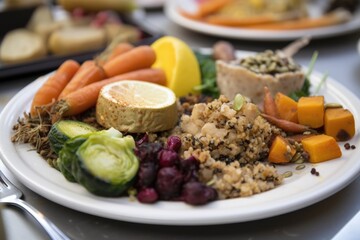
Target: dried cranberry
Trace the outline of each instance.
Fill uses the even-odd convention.
[[[199,205],[206,204],[207,202],[215,200],[217,197],[217,193],[214,188],[209,187],[202,183],[194,181],[190,182],[187,182],[187,183],[183,185],[182,196],[183,201],[184,201],[189,204],[195,205]]]
[[[157,165],[154,163],[156,162],[145,162],[141,163],[139,168],[138,175],[137,185],[142,188],[144,187],[148,187],[153,185],[155,181],[157,173]]]
[[[145,133],[138,141],[137,139],[136,145],[138,146],[143,144],[144,143],[148,143],[149,138],[148,140],[148,134]]]
[[[158,199],[158,194],[154,188],[145,188],[141,190],[140,190],[137,195],[137,198],[140,202],[145,203],[153,203],[157,201]]]
[[[181,139],[179,137],[175,136],[170,136],[167,141],[167,148],[176,152],[178,152],[180,150],[181,146]]]
[[[190,158],[186,159],[180,161],[180,168],[184,177],[184,182],[193,181],[198,181],[198,174],[199,166],[199,162],[195,157],[191,156]]]
[[[142,162],[146,162],[150,161],[153,162],[157,162],[157,158],[158,152],[162,149],[162,145],[159,143],[143,143],[135,149],[135,153],[140,160]]]
[[[160,195],[161,199],[168,200],[172,199],[180,195],[180,192],[183,180],[183,177],[180,171],[174,167],[164,167],[159,170],[157,175],[156,184],[156,189]]]
[[[177,153],[171,150],[168,150],[164,149],[160,151],[158,155],[159,164],[160,168],[165,167],[169,167],[177,165],[179,162],[179,157]]]

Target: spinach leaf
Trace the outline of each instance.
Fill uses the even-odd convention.
[[[197,52],[195,52],[195,56],[196,56],[199,63],[202,83],[201,85],[195,87],[195,90],[200,91],[201,91],[202,94],[211,96],[215,98],[218,98],[220,94],[217,86],[216,79],[216,65],[215,61],[211,55],[208,55]]]

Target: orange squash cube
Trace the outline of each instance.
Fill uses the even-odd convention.
[[[289,163],[292,158],[295,155],[296,151],[288,142],[287,140],[280,136],[277,136],[274,140],[270,148],[269,154],[268,158],[269,162],[276,163]]]
[[[312,128],[319,128],[323,126],[324,122],[324,97],[322,96],[312,96],[308,97],[301,97],[298,102],[298,120],[300,124],[308,126]]]
[[[333,137],[338,141],[346,141],[352,138],[355,134],[355,122],[353,114],[348,110],[347,109],[339,108],[329,108],[325,110],[325,114],[324,125],[325,134]]]
[[[298,104],[296,101],[282,93],[278,92],[275,96],[275,103],[279,117],[282,119],[297,123],[298,123],[298,111],[297,113]]]
[[[301,142],[303,146],[303,149],[308,153],[310,157],[309,161],[312,163],[317,163],[333,159],[338,158],[342,156],[342,153],[340,148],[336,141],[333,137],[323,134],[319,135],[318,135],[303,139]]]

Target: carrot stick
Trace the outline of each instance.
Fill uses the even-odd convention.
[[[94,60],[88,60],[83,63],[79,70],[74,76],[69,83],[68,83],[59,96],[58,99],[62,99],[63,98],[72,92],[73,92],[81,88],[94,82],[102,80],[106,77],[104,72],[102,68],[96,64]]]
[[[102,87],[110,83],[111,83],[123,80],[136,80],[149,82],[156,83],[162,85],[166,85],[166,77],[164,71],[161,69],[151,69],[143,69],[130,72],[110,78],[90,84],[66,96],[63,100],[58,103],[59,110],[62,116],[70,116],[78,114],[94,106],[95,106],[98,96]]]
[[[317,18],[308,18],[310,17],[305,18],[297,19],[299,20],[286,21],[275,23],[261,24],[248,26],[255,29],[274,30],[293,30],[324,27],[328,26],[335,25],[346,22],[351,18],[351,14],[345,10],[340,9],[331,13],[321,16]]]
[[[264,89],[264,107],[263,105],[264,113],[266,114],[275,117],[278,115],[276,107],[275,102],[268,88],[268,87],[265,86]]]
[[[39,110],[39,114],[43,114],[40,108],[37,107],[46,105],[57,99],[61,92],[65,87],[78,70],[80,68],[80,64],[73,60],[67,60],[61,64],[61,65],[53,75],[49,77],[49,78],[36,93],[33,99],[31,108],[30,112],[32,117],[34,118]]]
[[[297,135],[287,136],[288,140],[289,139],[300,143],[303,139],[311,137],[317,135],[315,134],[295,134]]]
[[[201,1],[198,5],[198,8],[196,12],[195,13],[191,13],[186,11],[182,9],[179,10],[181,14],[185,16],[186,17],[193,19],[199,19],[204,17],[217,11],[223,7],[231,1],[229,0],[209,0],[205,1]]]
[[[111,77],[128,72],[134,71],[139,69],[148,68],[154,63],[156,59],[156,55],[154,50],[149,46],[139,46],[125,53],[118,56],[104,64],[103,68],[107,77]]]
[[[102,66],[107,62],[124,53],[134,48],[134,47],[132,44],[124,42],[118,43],[120,44],[115,45],[115,47],[107,49],[99,55],[96,59],[97,63],[101,66]]]
[[[267,121],[281,129],[285,131],[286,132],[298,133],[302,133],[308,131],[313,131],[312,129],[307,126],[299,124],[285,120],[281,119],[265,114],[261,114],[261,116],[265,118]]]
[[[132,44],[128,43],[119,43],[119,44],[115,46],[115,47],[111,52],[107,59],[107,61],[109,61],[120,55],[133,49],[135,47]]]

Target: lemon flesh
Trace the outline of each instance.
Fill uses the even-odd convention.
[[[139,81],[126,80],[110,84],[103,87],[99,95],[96,108],[96,118],[98,123],[107,128],[112,127],[120,131],[133,133],[156,132],[172,129],[177,124],[177,113],[176,96],[170,89],[156,84]]]
[[[177,38],[168,36],[161,38],[154,42],[151,46],[156,52],[156,61],[153,65],[153,67],[162,68],[165,72],[167,79],[167,87],[174,91],[177,97],[183,96],[192,93],[197,93],[194,91],[194,87],[200,85],[201,83],[200,67],[195,55],[189,46],[181,40]]]

